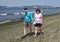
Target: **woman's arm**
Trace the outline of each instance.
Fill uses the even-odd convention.
[[[41,23],[43,23],[43,15],[41,15]]]

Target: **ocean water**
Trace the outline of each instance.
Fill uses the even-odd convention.
[[[19,9],[15,8],[17,9],[0,9],[0,22],[10,20],[18,19],[19,18],[23,18],[23,15],[19,14],[19,13],[24,11],[23,8],[17,8]],[[40,8],[41,11],[43,15],[48,14],[52,14],[60,12],[60,8]],[[35,12],[36,9],[34,8],[30,8],[29,11],[31,12]]]

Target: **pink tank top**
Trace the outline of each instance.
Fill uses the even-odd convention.
[[[38,23],[42,23],[42,17],[41,19],[42,15],[41,13],[37,14],[35,12],[34,18],[35,16],[35,22]]]

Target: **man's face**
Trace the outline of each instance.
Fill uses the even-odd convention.
[[[26,12],[28,12],[28,10],[23,10]]]

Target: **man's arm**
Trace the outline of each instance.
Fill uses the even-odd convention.
[[[31,20],[32,22],[33,17],[31,12],[30,14]]]
[[[19,14],[24,15],[23,11],[22,13]]]

